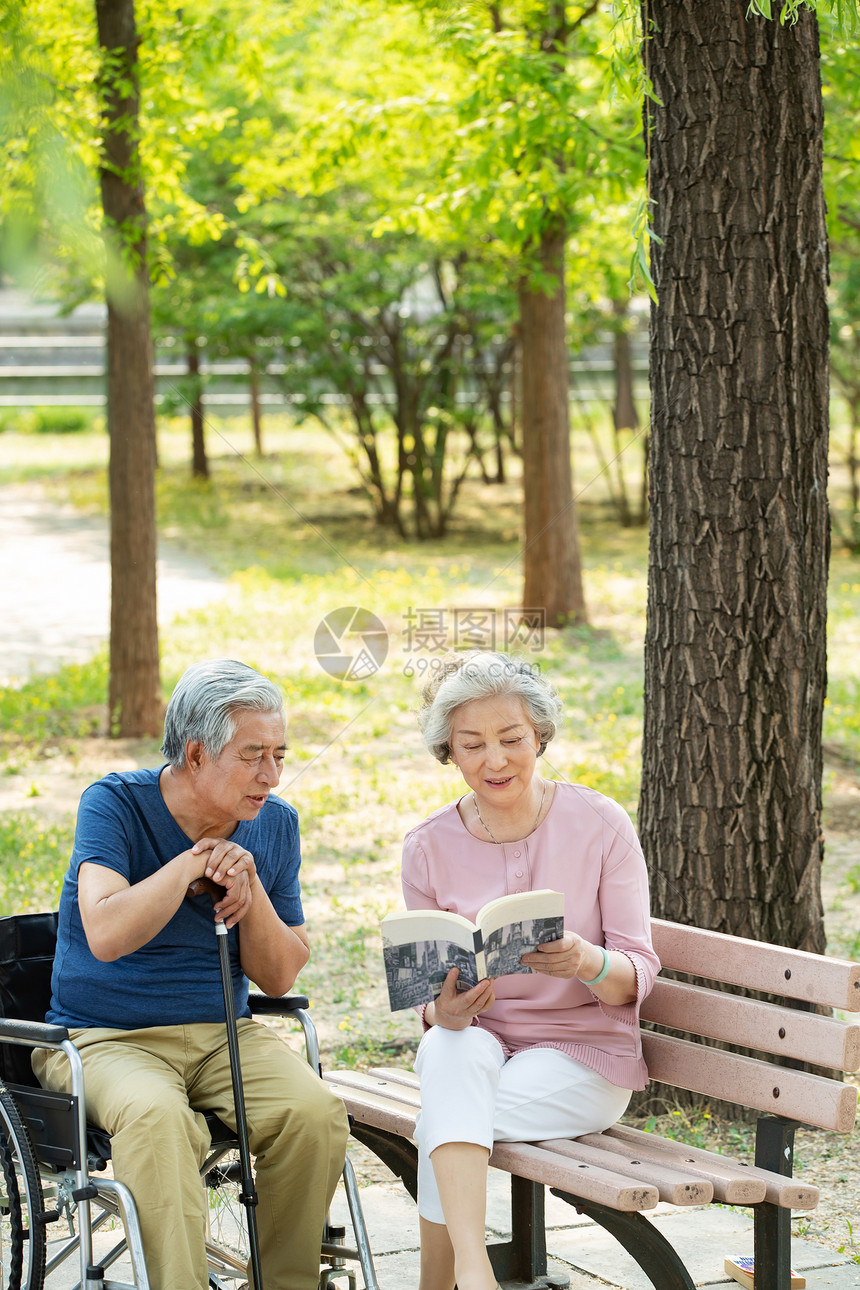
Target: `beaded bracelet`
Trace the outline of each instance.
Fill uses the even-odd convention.
[[[600,947],[603,955],[603,964],[602,969],[598,975],[592,979],[581,982],[588,987],[592,987],[602,982],[607,976],[610,970],[611,964],[609,955],[605,947]]]

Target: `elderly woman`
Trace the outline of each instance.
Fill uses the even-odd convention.
[[[426,744],[438,761],[457,765],[469,791],[413,829],[403,843],[402,884],[408,909],[446,909],[472,919],[486,901],[515,892],[551,887],[565,894],[565,935],[522,957],[532,972],[483,981],[466,993],[456,992],[457,969],[451,970],[437,999],[423,1011],[424,1032],[415,1065],[421,1079],[422,1109],[418,1126],[422,1290],[492,1290],[496,1283],[485,1245],[486,1165],[494,1140],[541,1140],[600,1131],[619,1120],[633,1091],[647,1084],[638,1026],[639,1003],[649,992],[660,965],[651,946],[647,876],[641,850],[630,820],[621,807],[595,790],[541,778],[537,762],[555,733],[561,705],[548,683],[529,666],[500,654],[474,652],[445,665],[426,689],[419,719]]]

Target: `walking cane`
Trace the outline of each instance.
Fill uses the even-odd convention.
[[[255,1208],[258,1200],[251,1168],[250,1155],[241,1071],[233,987],[228,945],[228,932],[224,922],[217,922],[215,926],[218,943],[220,966],[224,999],[229,1053],[241,1170],[240,1201],[245,1206],[249,1240],[250,1265],[254,1290],[264,1290],[261,1275],[259,1243]]]

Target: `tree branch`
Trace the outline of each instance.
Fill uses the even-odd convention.
[[[594,0],[582,13],[575,21],[573,21],[567,29],[567,34],[569,35],[584,23],[600,6],[601,0]]]

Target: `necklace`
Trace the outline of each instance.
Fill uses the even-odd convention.
[[[492,841],[497,845],[502,845],[492,832],[483,819],[479,808],[476,794],[473,792],[473,800],[477,817],[479,822]],[[528,833],[534,832],[543,809],[546,793],[546,781],[543,781],[542,791],[539,808],[533,824]]]

